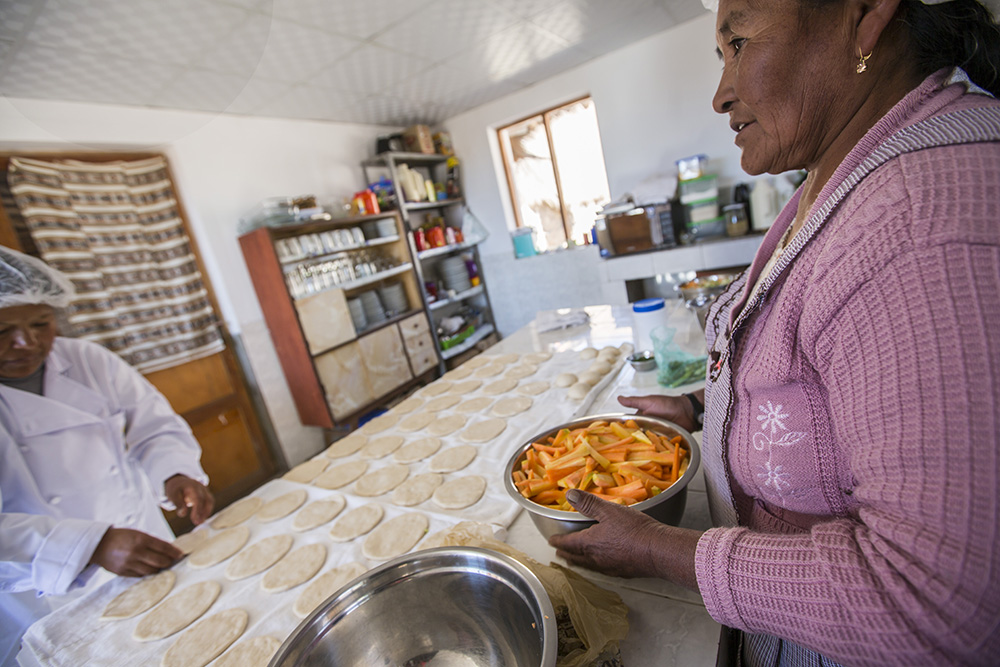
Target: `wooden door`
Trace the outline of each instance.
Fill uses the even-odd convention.
[[[224,351],[207,357],[147,374],[146,378],[164,394],[176,412],[188,422],[202,448],[201,464],[210,478],[209,487],[215,496],[217,509],[224,507],[262,484],[284,468],[266,438],[249,392],[246,377],[236,355],[233,340],[221,321],[219,327],[226,344]],[[7,165],[12,154],[40,159],[74,159],[95,162],[149,158],[154,155],[134,153],[104,153],[46,154],[17,152],[0,155],[0,193],[4,199],[0,211],[0,244],[31,254],[38,254],[18,214],[7,186]],[[218,314],[219,308],[178,192],[178,208],[212,305]],[[190,521],[171,512],[166,516],[176,533],[191,529]]]

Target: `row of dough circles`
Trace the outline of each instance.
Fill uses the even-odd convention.
[[[299,488],[267,500],[251,495],[218,512],[209,523],[211,530],[203,529],[178,537],[174,544],[188,555],[184,562],[190,570],[206,572],[210,578],[175,591],[177,567],[143,579],[109,601],[101,617],[102,622],[121,621],[142,616],[131,633],[136,642],[154,642],[177,636],[162,656],[161,665],[172,667],[201,667],[222,656],[214,665],[226,667],[265,667],[283,642],[274,636],[257,636],[235,644],[247,627],[250,615],[244,608],[227,609],[202,619],[219,597],[223,587],[220,581],[240,582],[259,576],[259,590],[266,594],[282,593],[311,582],[295,598],[291,611],[301,620],[344,585],[369,569],[358,561],[337,565],[317,576],[327,561],[329,550],[323,542],[310,542],[294,548],[297,535],[331,523],[328,537],[331,542],[342,543],[360,539],[363,556],[375,561],[384,561],[409,552],[420,542],[422,549],[442,545],[446,529],[425,538],[431,521],[420,512],[407,512],[385,520],[385,508],[373,502],[346,511],[346,498],[334,493],[308,503],[308,491]],[[290,530],[250,543],[252,523],[267,524],[291,517]]]
[[[555,378],[555,386],[568,389],[567,395],[573,400],[583,400],[593,387],[597,384],[618,365],[621,358],[626,357],[632,353],[634,347],[629,343],[624,343],[619,346],[605,346],[599,350],[593,347],[587,347],[580,351],[579,355],[582,360],[591,361],[591,366],[578,375],[573,373],[562,373]]]

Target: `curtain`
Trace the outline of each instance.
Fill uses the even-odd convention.
[[[131,161],[92,162],[11,157],[7,179],[14,200],[41,258],[70,277],[78,293],[63,319],[70,329],[63,334],[95,341],[116,352],[143,373],[153,372],[217,353],[224,348],[223,337],[179,210],[178,199],[163,156]]]

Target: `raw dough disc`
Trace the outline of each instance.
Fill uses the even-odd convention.
[[[603,361],[598,361],[592,364],[588,370],[588,372],[597,374],[601,376],[605,375],[610,372],[612,366],[608,363]]]
[[[404,554],[414,547],[426,533],[429,526],[429,521],[427,517],[420,513],[413,512],[396,517],[386,522],[377,528],[365,539],[362,549],[364,555],[369,558],[379,560],[385,560]]]
[[[547,381],[536,381],[523,384],[516,389],[520,393],[534,396],[543,393],[551,387]]]
[[[237,501],[227,507],[218,513],[209,525],[214,529],[219,530],[233,527],[242,523],[255,514],[263,504],[264,501],[260,498],[255,496],[250,496]]]
[[[176,580],[176,573],[171,570],[163,570],[157,574],[146,577],[122,592],[109,602],[102,615],[100,620],[118,620],[131,618],[150,609],[162,600],[174,587]]]
[[[249,539],[250,531],[247,526],[238,526],[220,532],[205,542],[188,557],[188,563],[192,568],[201,569],[215,565],[229,558],[242,548]]]
[[[447,409],[452,407],[462,400],[460,397],[455,395],[442,395],[444,396],[437,397],[427,402],[424,409],[430,412],[436,412]]]
[[[557,387],[565,388],[569,387],[578,382],[578,377],[571,373],[562,373],[556,377],[554,382]]]
[[[600,350],[597,358],[601,361],[612,364],[617,360],[620,354],[620,350],[616,347],[612,346],[605,346]]]
[[[294,467],[282,477],[285,480],[307,484],[314,479],[327,468],[330,462],[322,459],[311,459]]]
[[[404,443],[404,437],[397,435],[388,435],[371,440],[366,446],[359,451],[359,456],[364,459],[377,459],[382,458],[395,451]]]
[[[552,358],[552,354],[549,352],[543,352],[539,353],[533,353],[524,355],[524,360],[528,362],[536,364],[540,364]]]
[[[421,391],[423,395],[431,397],[438,396],[448,391],[452,388],[452,383],[440,379],[427,386]]]
[[[583,382],[578,382],[569,388],[567,395],[572,399],[577,400],[581,400],[587,396],[591,388],[590,385]]]
[[[283,534],[266,538],[250,546],[230,561],[225,569],[225,575],[227,579],[234,581],[246,578],[264,571],[273,565],[288,552],[294,541],[292,535]]]
[[[510,368],[504,375],[505,378],[511,378],[517,380],[533,375],[537,372],[538,368],[537,366],[528,364],[523,364]]]
[[[209,534],[207,530],[195,530],[178,536],[172,544],[186,554],[192,553],[195,549],[207,539]]]
[[[197,583],[168,598],[142,618],[133,630],[133,639],[142,642],[163,639],[185,628],[205,613],[221,592],[221,584],[211,580]]]
[[[579,377],[579,383],[582,383],[592,387],[599,383],[602,377],[602,376],[595,372],[591,371],[583,372]]]
[[[321,488],[330,489],[338,489],[356,480],[368,470],[368,462],[361,460],[355,460],[330,467],[320,475],[313,480],[312,484]]]
[[[506,377],[493,382],[483,388],[483,393],[491,396],[495,396],[509,392],[517,386],[518,380],[510,377]]]
[[[365,573],[367,569],[361,564],[355,561],[329,570],[308,585],[299,596],[293,606],[293,611],[297,617],[302,618],[306,617],[328,598],[349,582]]]
[[[230,609],[208,617],[181,635],[165,652],[160,663],[161,667],[203,667],[223,652],[242,635],[247,625],[249,616],[244,609]]]
[[[463,395],[471,393],[477,390],[482,384],[481,380],[472,379],[461,382],[455,383],[448,392],[457,395]]]
[[[475,373],[475,376],[479,378],[488,378],[498,375],[504,371],[504,365],[494,363],[478,369]]]
[[[281,645],[283,641],[275,637],[265,636],[259,636],[240,643],[225,653],[212,667],[266,667]]]
[[[325,452],[325,455],[330,458],[342,458],[354,454],[364,446],[367,441],[367,437],[359,433],[355,432],[348,435],[332,443]]]
[[[470,413],[477,413],[483,410],[491,404],[493,399],[489,397],[482,396],[480,397],[476,397],[466,400],[455,408],[455,412]]]
[[[507,354],[497,355],[493,357],[493,363],[498,364],[507,365],[512,364],[520,360],[520,355],[513,353],[509,353]]]
[[[423,399],[419,397],[413,396],[404,400],[392,408],[393,412],[400,414],[408,414],[412,412],[423,405],[424,403]]]
[[[439,438],[433,437],[425,437],[408,444],[396,451],[394,455],[394,459],[397,463],[406,464],[415,462],[423,459],[436,453],[441,446],[442,442]]]
[[[436,420],[429,425],[427,429],[428,433],[435,436],[445,436],[455,432],[460,428],[465,425],[467,419],[464,415],[458,414],[451,414]]]
[[[591,347],[587,347],[580,351],[579,357],[584,360],[588,360],[596,358],[598,354],[598,352],[595,348]]]
[[[298,532],[308,531],[332,520],[342,511],[346,504],[346,500],[341,496],[335,494],[325,499],[314,501],[297,513],[292,522],[292,529]]]
[[[459,445],[445,450],[434,456],[429,462],[429,470],[436,473],[443,473],[454,472],[462,469],[469,465],[476,457],[478,453],[478,448],[471,445]]]
[[[309,580],[316,574],[326,561],[327,553],[327,548],[324,544],[314,543],[299,548],[287,554],[275,565],[270,569],[261,581],[262,590],[273,593],[288,590]]]
[[[622,355],[631,355],[634,351],[634,345],[626,342],[618,346],[618,349]]]
[[[435,416],[433,412],[426,411],[422,411],[411,415],[402,420],[398,427],[399,431],[410,432],[417,431],[423,429],[434,420]]]
[[[330,531],[330,538],[336,542],[347,542],[367,533],[380,522],[384,514],[384,509],[378,504],[367,504],[351,510],[337,519]]]
[[[446,373],[442,379],[449,381],[463,380],[468,378],[472,374],[474,369],[464,366],[462,366]]]
[[[462,509],[476,503],[482,496],[486,487],[486,480],[479,476],[464,476],[443,484],[433,493],[433,499],[436,504],[445,509]]]
[[[396,425],[400,418],[399,414],[390,412],[376,417],[365,423],[359,430],[362,433],[369,436],[380,433]]]
[[[502,399],[495,404],[490,412],[493,416],[505,418],[510,417],[530,409],[533,404],[533,399],[527,396],[513,396]]]
[[[409,469],[408,465],[390,464],[361,477],[355,484],[354,493],[359,496],[370,497],[382,495],[393,489],[404,481],[409,475]]]
[[[480,355],[472,358],[462,364],[462,368],[473,370],[478,369],[492,362],[490,357]]]
[[[303,489],[299,489],[280,496],[267,502],[256,514],[257,520],[263,523],[268,523],[283,518],[303,505],[308,498],[308,492]]]
[[[465,442],[482,443],[490,441],[504,431],[506,427],[506,420],[499,418],[490,418],[474,424],[462,432],[461,437]]]
[[[429,499],[438,486],[443,483],[443,476],[434,472],[419,474],[408,479],[394,490],[391,499],[392,504],[407,507],[414,506]]]

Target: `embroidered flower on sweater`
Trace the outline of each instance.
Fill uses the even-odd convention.
[[[760,423],[761,432],[753,433],[752,444],[757,451],[767,450],[767,460],[759,468],[763,471],[757,474],[763,490],[783,496],[785,491],[792,488],[791,475],[783,466],[773,461],[773,446],[787,447],[796,444],[805,437],[807,433],[790,431],[786,425],[786,421],[791,415],[783,411],[785,406],[767,401],[766,405],[758,405],[759,413],[756,418]]]

